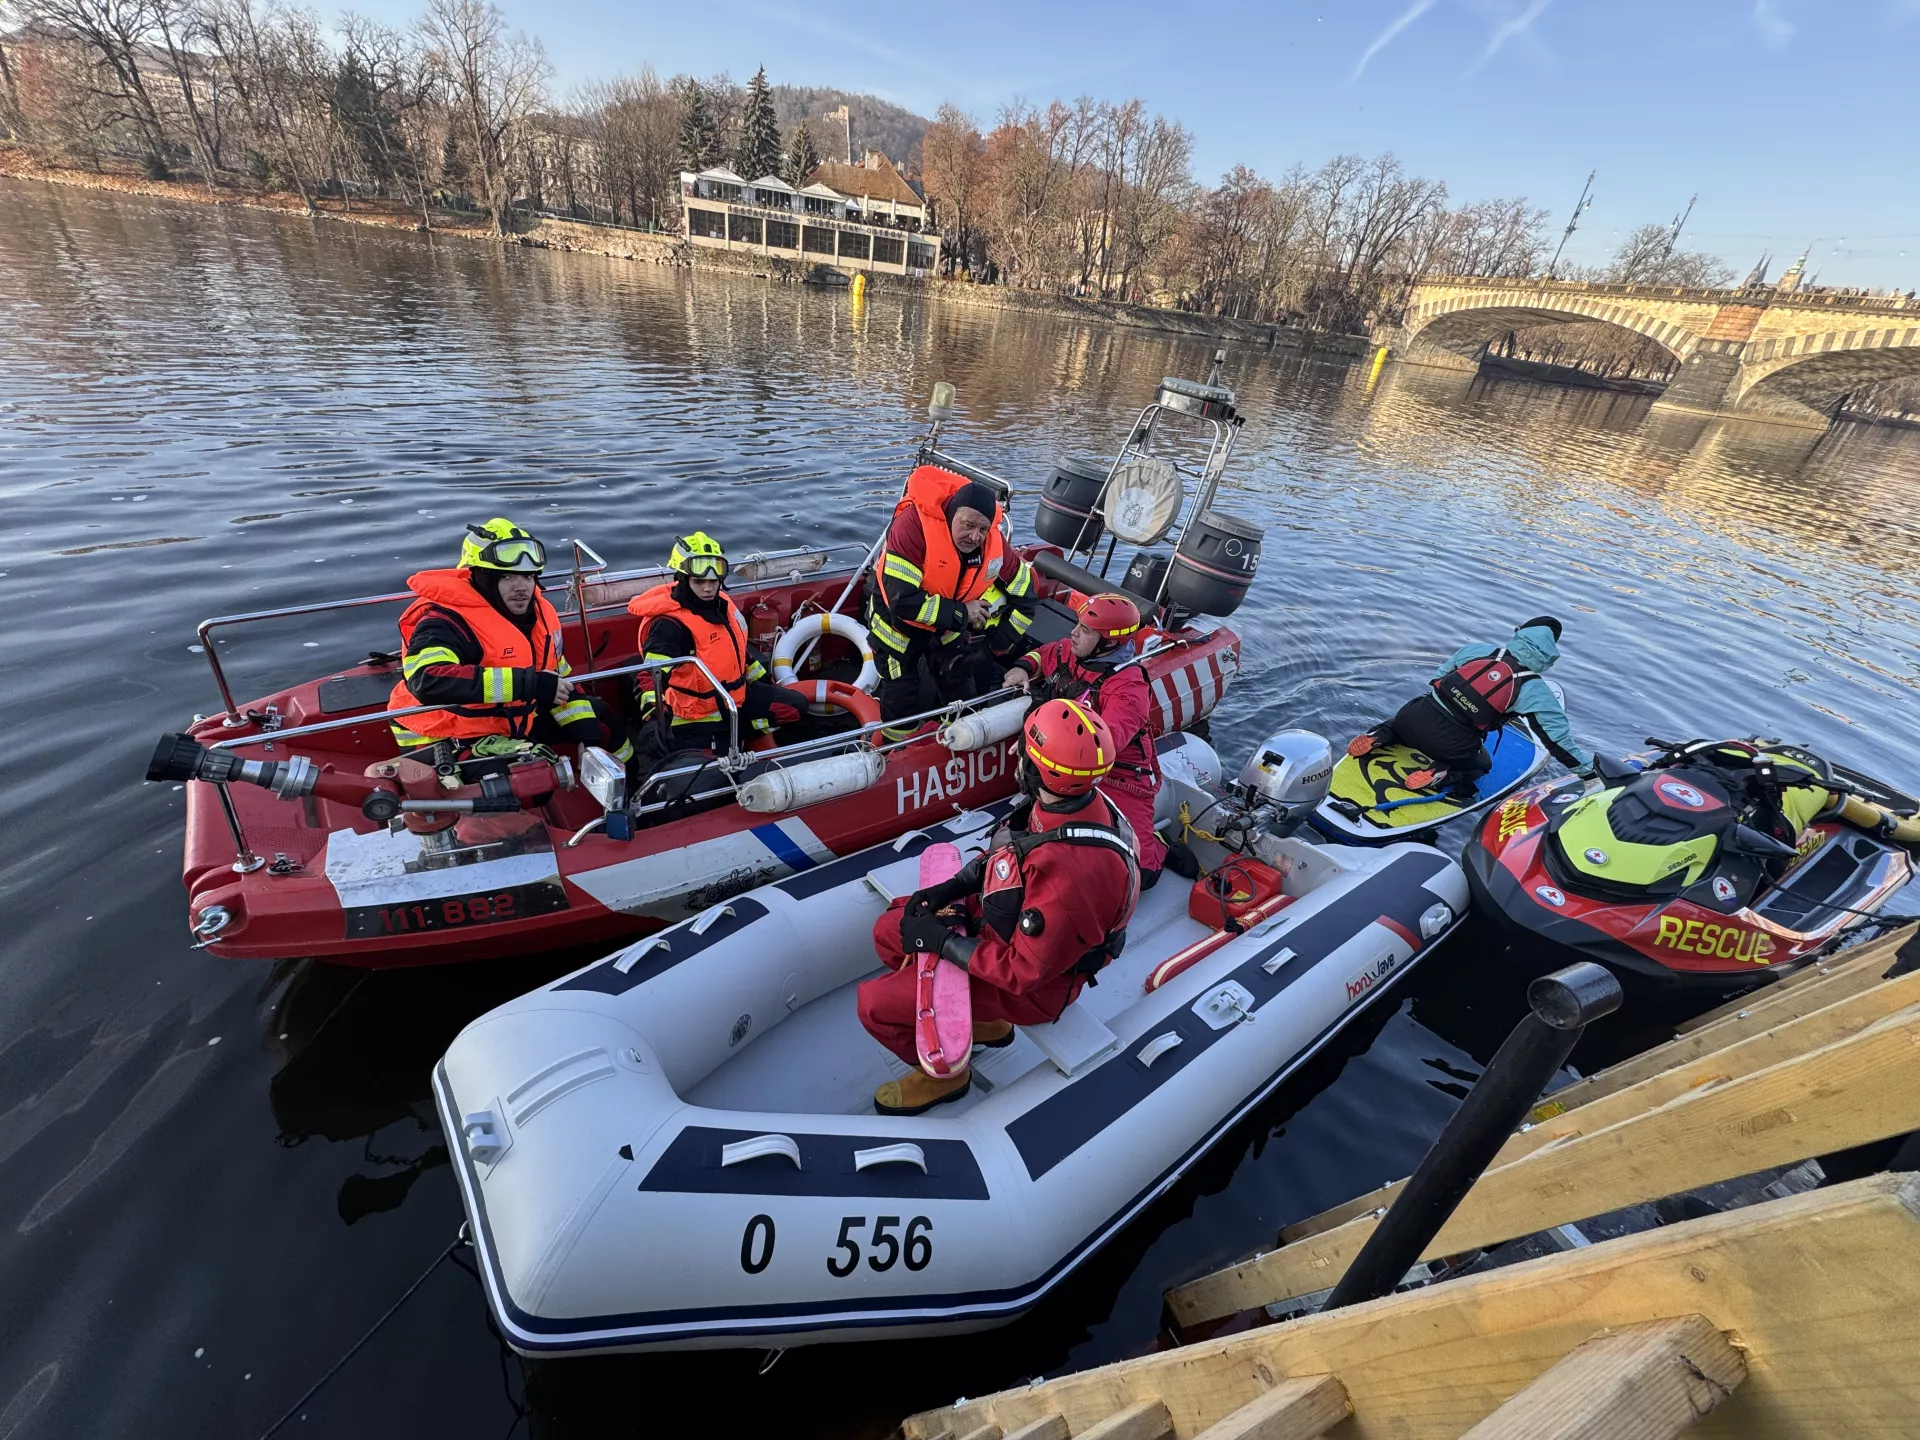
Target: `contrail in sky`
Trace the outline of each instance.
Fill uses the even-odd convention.
[[[1408,8],[1382,32],[1369,46],[1360,58],[1349,83],[1357,82],[1370,60],[1431,7],[1435,0],[1413,0]]]
[[[1521,14],[1502,23],[1494,31],[1485,50],[1468,73],[1480,68],[1493,58],[1506,42],[1528,30],[1553,0],[1533,0]]]

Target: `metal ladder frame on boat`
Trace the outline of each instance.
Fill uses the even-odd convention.
[[[1142,409],[1128,438],[1115,457],[1072,545],[1064,553],[1068,562],[1084,552],[1090,567],[1099,536],[1088,539],[1088,528],[1101,522],[1107,497],[1117,475],[1130,458],[1160,458],[1182,476],[1192,473],[1190,467],[1168,457],[1154,457],[1151,446],[1154,432],[1163,412],[1208,423],[1212,432],[1207,458],[1199,471],[1199,488],[1169,531],[1176,552],[1195,519],[1209,512],[1219,483],[1232,454],[1243,419],[1234,408],[1234,393],[1219,382],[1226,351],[1216,350],[1207,381],[1202,386],[1170,376],[1162,379],[1154,402]],[[1098,574],[1107,577],[1119,540],[1108,528],[1106,553]],[[1172,573],[1171,566],[1151,599],[1162,605]]]

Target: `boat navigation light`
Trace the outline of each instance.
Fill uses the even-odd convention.
[[[955,388],[952,383],[944,380],[935,383],[927,411],[929,419],[937,423],[947,421],[951,416],[955,399]]]

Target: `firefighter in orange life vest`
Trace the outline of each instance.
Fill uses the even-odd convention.
[[[932,707],[922,703],[922,667],[926,670],[941,704],[993,689],[1005,664],[1022,650],[1037,600],[1031,568],[1003,539],[1003,510],[993,489],[936,466],[921,465],[911,475],[875,565],[867,625],[882,680],[877,693],[882,718],[890,723]],[[911,733],[911,726],[892,725],[880,733],[894,739]]]
[[[719,542],[702,530],[676,540],[667,563],[675,579],[630,599],[627,609],[640,618],[639,647],[645,662],[664,662],[688,656],[697,657],[728,694],[738,711],[738,739],[743,750],[754,737],[798,720],[807,701],[800,693],[768,682],[766,665],[749,647],[745,619],[722,587],[729,565]],[[724,752],[731,736],[728,716],[707,676],[695,664],[642,673],[636,680],[642,713],[663,723],[663,750],[708,749]]]
[[[968,970],[975,1044],[995,1048],[1011,1043],[1014,1026],[1053,1023],[1101,969],[1121,953],[1141,884],[1132,830],[1121,813],[1096,786],[1115,758],[1113,737],[1099,716],[1072,700],[1056,699],[1039,706],[1026,720],[1020,776],[1024,797],[996,831],[986,851],[950,880],[893,903],[874,925],[875,951],[892,972],[860,984],[856,1003],[863,1027],[913,1070],[903,1078],[878,1087],[874,1107],[880,1114],[913,1115],[963,1096],[970,1086],[970,1069],[937,1081],[918,1069],[915,1037],[917,975],[909,956],[927,950]]]
[[[1376,744],[1401,744],[1429,756],[1434,766],[1407,773],[1406,784],[1416,790],[1445,790],[1448,798],[1467,804],[1477,796],[1477,780],[1493,766],[1484,739],[1507,724],[1525,723],[1556,759],[1583,778],[1593,775],[1594,756],[1577,743],[1562,702],[1542,677],[1560,658],[1561,621],[1548,615],[1524,621],[1504,644],[1470,644],[1457,650],[1429,683],[1429,691],[1409,701],[1390,719],[1349,742],[1348,755],[1366,757]]]
[[[407,584],[417,597],[399,619],[403,650],[402,678],[389,695],[390,709],[434,704],[442,709],[394,718],[390,725],[403,754],[442,741],[461,742],[475,754],[499,753],[529,745],[580,743],[604,746],[623,762],[633,755],[622,725],[594,699],[572,692],[558,617],[537,586],[547,558],[541,541],[508,520],[497,518],[466,528],[457,568],[422,571],[409,577]]]
[[[1136,837],[1143,889],[1153,888],[1165,867],[1190,880],[1199,874],[1198,861],[1189,847],[1177,842],[1170,846],[1153,830],[1154,806],[1161,782],[1151,725],[1153,702],[1146,671],[1135,660],[1142,617],[1138,603],[1127,595],[1113,592],[1086,597],[1077,607],[1077,624],[1070,634],[1021,656],[1005,673],[1002,683],[1041,699],[1051,696],[1072,697],[1101,716],[1112,733],[1117,754],[1111,771],[1101,786],[1104,795],[1123,811]]]

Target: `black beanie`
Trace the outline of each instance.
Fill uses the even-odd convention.
[[[1562,624],[1557,618],[1550,616],[1540,616],[1528,620],[1516,628],[1516,633],[1520,630],[1537,627],[1544,627],[1550,630],[1556,643],[1561,639],[1562,629]]]
[[[979,482],[967,482],[944,505],[944,513],[950,522],[960,508],[971,509],[991,520],[995,515],[998,504],[998,497],[991,487]]]

